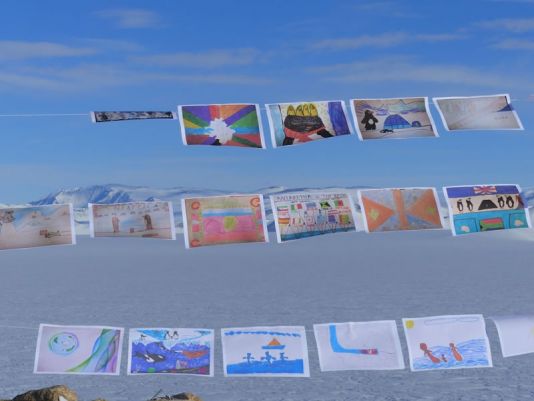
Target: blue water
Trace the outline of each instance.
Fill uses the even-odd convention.
[[[457,215],[453,217],[456,233],[458,235],[467,234],[482,231],[490,231],[487,229],[483,229],[481,223],[483,219],[489,219],[500,218],[504,227],[499,229],[504,229],[527,228],[527,217],[525,211],[521,209],[513,209],[511,210],[504,210],[481,212],[465,213],[461,215]],[[522,225],[517,227],[513,224],[517,220],[521,221]],[[462,226],[465,226],[469,228],[468,232],[462,231]]]
[[[296,374],[304,374],[304,363],[302,359],[294,360],[274,361],[270,363],[255,361],[248,363],[249,362],[244,362],[237,364],[231,364],[226,366],[227,374],[253,374],[257,373],[272,374],[281,374],[285,373]]]
[[[340,232],[344,232],[355,231],[355,227],[348,227],[346,228],[338,228],[326,230],[315,230],[309,231],[290,234],[282,234],[280,238],[284,241],[310,237],[320,235]]]
[[[490,366],[490,364],[487,356],[488,352],[486,345],[486,341],[483,339],[476,339],[465,342],[456,344],[457,349],[464,359],[461,361],[456,361],[449,346],[442,346],[428,347],[433,354],[440,359],[443,354],[447,360],[447,362],[443,361],[437,364],[432,362],[428,357],[424,356],[414,359],[413,364],[414,370],[424,370],[473,367],[485,367]]]
[[[204,345],[188,343],[179,343],[170,348],[166,348],[163,342],[158,341],[146,344],[139,342],[132,344],[132,356],[131,373],[192,373],[204,375],[209,375],[210,361],[210,350],[208,346]],[[192,352],[200,352],[204,351],[206,353],[196,358],[189,358],[181,351]]]

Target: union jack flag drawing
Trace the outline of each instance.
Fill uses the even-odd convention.
[[[486,195],[493,194],[497,193],[497,190],[496,186],[476,186],[478,187],[474,187],[473,190],[476,195]]]

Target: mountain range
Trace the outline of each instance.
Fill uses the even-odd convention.
[[[103,204],[161,200],[173,203],[175,221],[177,232],[181,232],[183,228],[181,208],[181,199],[185,198],[224,195],[243,193],[258,193],[264,195],[267,222],[270,231],[274,230],[273,218],[269,196],[299,192],[348,192],[355,202],[355,208],[357,212],[357,223],[362,227],[360,207],[356,201],[358,190],[368,188],[368,186],[326,187],[315,188],[295,187],[270,187],[262,188],[252,191],[229,191],[182,187],[161,189],[142,186],[132,186],[117,184],[105,184],[59,190],[37,200],[28,202],[24,206],[32,205],[36,206],[41,205],[72,203],[74,208],[77,234],[88,234],[88,224],[87,207],[88,203],[99,203]],[[522,192],[529,206],[534,206],[534,188],[529,188]],[[442,213],[447,217],[448,211],[442,198]],[[23,205],[9,205],[10,207]],[[438,188],[438,194],[442,197]]]
[[[181,187],[161,189],[142,186],[132,186],[117,184],[105,184],[59,190],[37,200],[29,202],[26,205],[43,205],[73,203],[77,234],[88,234],[88,224],[87,207],[88,203],[99,203],[103,204],[158,200],[171,202],[173,206],[175,222],[178,232],[183,232],[181,205],[181,199],[186,198],[235,194],[242,193],[254,193],[263,194],[265,201],[265,209],[268,227],[270,231],[274,231],[274,224],[269,196],[297,192],[348,192],[355,200],[358,189],[369,188],[362,186],[340,187],[305,188],[268,187],[250,191],[229,191]]]

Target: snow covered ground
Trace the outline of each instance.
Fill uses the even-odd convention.
[[[400,318],[447,314],[479,313],[490,315],[534,313],[534,270],[530,263],[534,258],[534,229],[484,233],[455,238],[445,231],[376,234],[350,233],[319,237],[278,245],[271,233],[271,243],[219,246],[185,250],[181,235],[177,241],[79,237],[78,245],[0,252],[0,398],[9,397],[32,388],[64,383],[76,389],[84,401],[102,396],[109,400],[145,401],[160,389],[167,393],[190,391],[197,393],[206,401],[242,401],[445,400],[528,400],[534,398],[534,354],[502,360],[495,325],[487,321],[495,368],[415,373],[409,371],[339,372],[320,373],[312,327],[315,323],[396,319],[400,330]],[[223,378],[219,332],[216,339],[216,376],[212,378],[162,376],[158,377],[129,377],[125,375],[126,361],[124,357],[120,377],[32,375],[33,361],[38,326],[41,322],[58,324],[109,325],[126,327],[163,326],[220,328],[259,325],[303,325],[307,326],[311,369],[311,379]],[[401,338],[407,363],[407,352],[402,331]]]

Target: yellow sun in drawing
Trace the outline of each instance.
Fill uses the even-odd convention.
[[[375,209],[371,209],[369,213],[369,217],[370,216],[372,220],[376,220],[379,216],[380,215],[379,211]]]
[[[413,320],[407,320],[405,323],[406,328],[408,329],[412,329],[414,327],[415,323]]]

